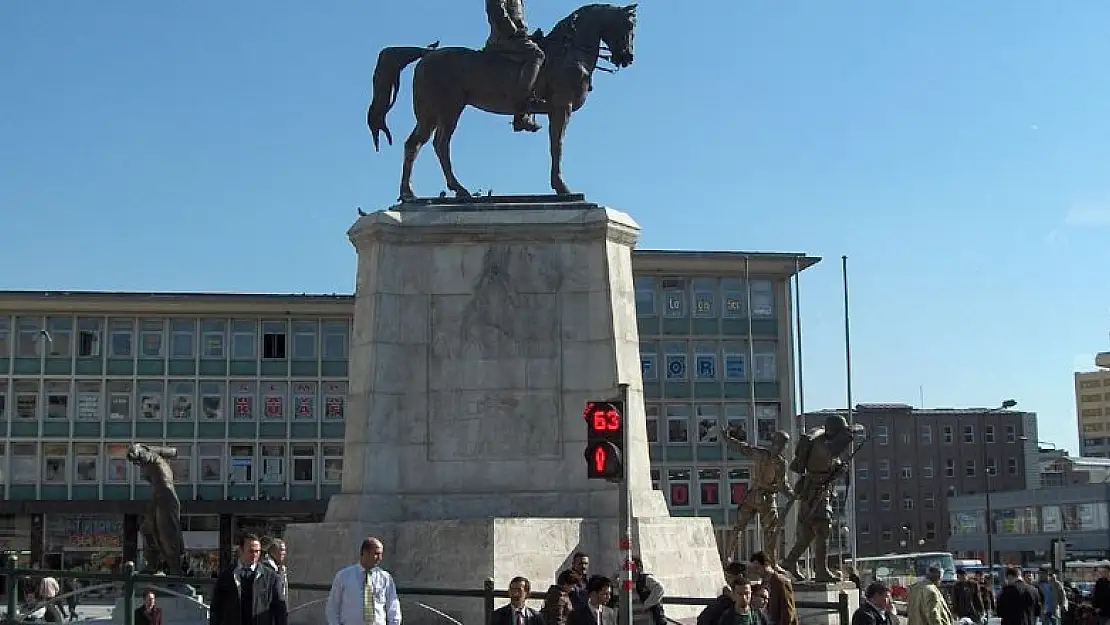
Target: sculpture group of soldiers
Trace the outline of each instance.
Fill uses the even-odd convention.
[[[785,455],[791,437],[784,431],[773,432],[770,447],[755,447],[738,438],[731,432],[724,432],[724,438],[729,445],[753,461],[750,489],[740,505],[728,554],[735,554],[743,534],[750,522],[758,515],[763,534],[762,547],[770,562],[799,580],[805,579],[799,568],[799,560],[809,547],[813,548],[814,582],[839,582],[839,576],[829,569],[827,558],[828,537],[833,525],[831,498],[834,486],[847,469],[851,451],[860,429],[850,427],[841,415],[829,415],[823,427],[801,436],[796,446],[793,459],[788,463]],[[799,506],[795,543],[784,559],[778,561],[779,549],[782,542],[782,517],[795,503]],[[777,502],[779,493],[789,498],[784,511],[780,514]],[[787,480],[788,470],[800,477],[792,487]]]

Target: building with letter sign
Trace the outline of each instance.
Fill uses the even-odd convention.
[[[321,519],[331,494],[338,492],[342,470],[352,297],[344,295],[278,295],[60,292],[0,292],[0,539],[27,550],[30,559],[58,558],[65,567],[109,568],[139,555],[138,524],[149,488],[124,456],[131,441],[170,445],[180,452],[173,466],[191,560],[217,563],[240,530],[279,535],[285,524]],[[633,262],[653,482],[665,493],[674,515],[710,516],[723,536],[750,479],[746,462],[726,451],[713,425],[727,425],[745,433],[750,441],[764,443],[775,429],[795,429],[795,357],[792,277],[819,260],[799,254],[723,252],[636,251]],[[118,528],[117,543],[104,537],[108,528]]]

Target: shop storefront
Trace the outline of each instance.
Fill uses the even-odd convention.
[[[46,515],[45,560],[48,567],[91,572],[112,572],[120,570],[124,560],[124,515]]]

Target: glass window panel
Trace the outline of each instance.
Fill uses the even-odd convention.
[[[296,360],[304,360],[309,361],[316,360],[317,356],[318,328],[318,323],[314,321],[299,320],[294,322],[293,327],[293,358]]]
[[[348,330],[349,326],[347,322],[340,322],[331,321],[322,323],[323,351],[323,360],[336,361],[346,360],[348,356],[349,340],[349,335]]]
[[[668,443],[675,444],[689,443],[689,424],[690,408],[688,405],[676,404],[669,404],[665,408],[667,418],[668,436]]]
[[[689,469],[668,469],[668,497],[671,507],[678,508],[685,508],[690,506],[691,473]]]
[[[98,443],[74,443],[73,447],[75,463],[74,474],[74,481],[78,483],[99,483],[99,468],[100,446]]]
[[[233,418],[236,420],[245,421],[254,420],[256,416],[257,386],[255,382],[234,382],[232,386]]]
[[[7,358],[11,356],[11,325],[10,317],[5,315],[0,315],[0,358]]]
[[[176,380],[171,380],[170,385],[170,410],[169,415],[171,419],[177,420],[188,421],[194,418],[195,385],[192,381]]]
[[[262,482],[269,484],[280,484],[284,483],[285,454],[285,444],[261,444],[262,468]]]
[[[21,421],[31,421],[38,420],[39,416],[40,394],[40,387],[38,381],[24,380],[16,380],[14,384],[15,404],[15,419]]]
[[[224,399],[226,392],[226,387],[224,383],[220,382],[202,382],[200,385],[200,403],[202,416],[204,420],[212,421],[224,419]]]
[[[34,484],[38,479],[39,472],[37,447],[36,443],[10,443],[10,476],[12,484]]]
[[[70,416],[70,383],[61,381],[47,381],[45,393],[46,397],[46,418],[49,420],[69,420]]]
[[[162,407],[165,394],[165,389],[162,381],[156,381],[144,380],[139,382],[139,419],[145,421],[161,421],[163,417]]]
[[[268,421],[284,421],[286,417],[286,404],[289,387],[287,383],[283,382],[263,382],[262,414],[262,418]]]
[[[175,319],[170,321],[171,331],[171,350],[170,355],[172,359],[190,360],[194,358],[196,354],[197,334],[197,324],[196,320],[186,319]]]
[[[317,393],[317,387],[316,383],[310,382],[293,382],[294,391],[293,400],[294,419],[301,421],[314,421],[317,417],[316,403]]]
[[[253,360],[257,358],[257,347],[256,343],[258,330],[256,321],[252,320],[232,320],[232,343],[231,358],[234,360]]]
[[[105,456],[106,460],[105,469],[105,482],[112,484],[125,484],[130,482],[131,473],[130,468],[130,464],[126,457],[129,445],[128,443],[105,443]]]
[[[131,404],[133,391],[131,382],[115,380],[108,381],[109,407],[109,420],[124,421],[132,419],[132,409]]]
[[[48,342],[49,351],[47,353],[49,357],[58,358],[68,358],[72,356],[72,343],[73,321],[72,317],[54,317],[47,319],[47,328],[49,333]]]
[[[18,339],[16,356],[20,358],[38,358],[42,355],[40,349],[44,330],[43,319],[39,317],[20,317],[17,319],[18,335]]]
[[[110,333],[109,356],[112,358],[120,358],[125,359],[134,357],[133,347],[134,329],[134,320],[129,320],[116,319],[109,322]]]

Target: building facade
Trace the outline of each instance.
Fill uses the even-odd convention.
[[[918,409],[905,404],[859,404],[852,413],[856,423],[865,427],[868,434],[855,457],[855,527],[858,556],[876,556],[894,552],[944,550],[950,531],[947,497],[978,492],[1021,490],[1039,487],[1040,473],[1035,414],[1011,410],[983,409]],[[819,427],[831,413],[847,416],[845,411],[828,410],[805,414],[807,428]],[[845,515],[842,497],[837,511]]]
[[[352,301],[351,296],[0,292],[0,551],[18,551],[25,561],[85,569],[112,568],[139,555],[138,525],[149,489],[124,456],[131,441],[168,445],[179,451],[172,463],[183,512],[186,546],[195,569],[205,571],[227,563],[234,534],[246,530],[279,535],[286,523],[319,521],[341,483]],[[748,465],[725,450],[712,425],[727,423],[759,439],[794,422],[794,352],[791,277],[819,260],[801,255],[694,252],[636,252],[633,259],[653,481],[664,493],[674,514],[709,516],[723,533],[747,487]]]
[[[1080,451],[1080,456],[1110,458],[1110,368],[1104,368],[1099,370],[1087,372],[1078,372],[1074,374],[1077,422]],[[1100,354],[1096,364],[1110,359],[1110,354]],[[1110,362],[1105,362],[1106,366],[1110,366]]]
[[[1051,547],[1053,539],[1065,539],[1067,547],[1066,560],[1090,559],[1101,560],[1110,557],[1110,519],[1106,505],[1110,498],[1110,485],[1100,483],[1025,491],[991,492],[992,547],[995,553],[994,561],[1031,567],[1052,563]],[[948,499],[949,523],[952,530],[947,546],[956,556],[986,560],[987,526],[987,503],[985,493],[957,495]]]

